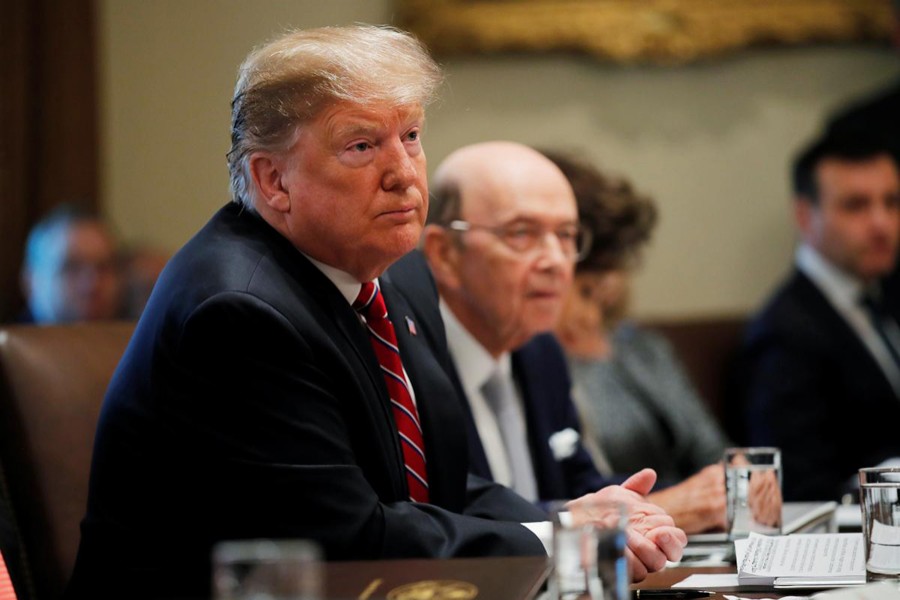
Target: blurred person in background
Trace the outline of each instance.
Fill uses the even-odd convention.
[[[793,167],[794,221],[800,239],[790,273],[748,326],[742,348],[739,383],[748,438],[752,445],[778,446],[782,449],[784,498],[789,501],[837,499],[851,489],[857,470],[900,456],[900,441],[895,424],[900,420],[900,309],[880,282],[895,267],[900,239],[900,174],[885,139],[857,134],[830,134],[810,144],[796,157]]]
[[[129,247],[121,252],[119,261],[122,280],[122,293],[121,314],[122,318],[135,320],[139,318],[145,307],[155,284],[170,257],[166,252],[151,246],[138,245]]]
[[[854,100],[847,106],[843,107],[829,118],[827,124],[828,133],[835,134],[860,133],[870,135],[879,135],[885,139],[896,161],[900,162],[900,77],[887,86],[879,89],[862,98]],[[893,0],[894,20],[893,44],[896,51],[900,54],[900,0]]]
[[[435,276],[441,299],[441,310],[454,369],[452,374],[468,416],[470,471],[508,486],[533,503],[575,498],[607,486],[580,441],[577,414],[570,395],[570,384],[561,347],[549,332],[557,321],[580,251],[589,241],[580,234],[575,198],[563,174],[539,152],[516,142],[493,141],[469,145],[452,152],[435,170],[430,214],[423,238],[423,251]]]
[[[848,105],[843,107],[829,118],[826,124],[828,132],[834,134],[853,134],[876,135],[884,138],[896,162],[900,165],[900,77],[896,77],[891,83],[870,93],[864,97],[856,99]],[[900,302],[900,270],[896,265],[894,270],[885,278],[884,283],[887,292],[895,301]],[[900,0],[893,0],[894,24],[893,45],[897,58],[900,63]]]
[[[556,333],[566,352],[574,386],[574,397],[597,464],[605,474],[629,472],[644,466],[655,469],[666,488],[648,496],[651,501],[663,507],[688,534],[725,527],[725,495],[723,467],[718,463],[728,442],[723,432],[688,379],[668,342],[659,334],[643,328],[627,318],[632,273],[656,223],[658,214],[651,199],[636,192],[628,181],[612,179],[586,163],[561,153],[543,152],[564,172],[575,192],[581,224],[592,232],[593,244],[586,258],[577,264],[574,278]]]
[[[22,288],[27,302],[27,308],[18,320],[24,323],[45,324],[114,319],[119,316],[121,283],[117,265],[117,246],[115,238],[105,223],[96,215],[64,204],[54,210],[34,226],[28,237],[21,277]]]
[[[576,202],[570,185],[558,168],[538,151],[516,142],[492,141],[468,145],[451,153],[435,170],[428,223],[423,234],[422,249],[437,283],[450,358],[447,369],[466,412],[470,473],[508,486],[528,500],[546,506],[550,501],[571,499],[566,508],[577,512],[579,504],[592,499],[620,502],[627,505],[632,531],[641,531],[645,519],[671,524],[672,518],[645,498],[657,480],[651,469],[640,469],[617,486],[602,478],[582,444],[564,353],[550,332],[557,321],[578,260],[591,241],[579,225]],[[631,560],[632,576],[639,580],[646,575],[645,565]],[[672,528],[671,535],[686,541],[685,533]],[[625,554],[634,555],[630,540]]]

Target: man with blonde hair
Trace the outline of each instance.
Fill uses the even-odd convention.
[[[542,519],[544,515],[503,487],[467,477],[462,417],[442,365],[446,358],[424,340],[442,329],[433,288],[422,265],[404,264],[404,276],[426,284],[423,299],[415,303],[385,270],[417,245],[428,207],[425,157],[420,141],[425,109],[441,79],[440,70],[414,38],[389,27],[356,26],[292,32],[251,53],[241,68],[233,100],[232,147],[228,155],[234,202],[222,209],[165,267],[109,389],[98,425],[87,510],[71,597],[121,596],[142,597],[208,595],[210,550],[221,539],[306,538],[319,542],[328,560],[533,554],[545,552],[540,539],[520,523]],[[639,558],[652,564],[681,553],[678,539],[659,547],[645,537]]]

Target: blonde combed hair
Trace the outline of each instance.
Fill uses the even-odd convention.
[[[356,25],[345,27],[328,27],[288,32],[251,52],[240,67],[232,104],[231,148],[227,155],[233,200],[253,211],[254,191],[248,160],[255,151],[283,152],[292,146],[300,126],[313,119],[324,109],[340,101],[365,106],[383,104],[398,106],[417,104],[424,107],[432,101],[442,80],[441,70],[421,43],[408,33],[386,26]]]

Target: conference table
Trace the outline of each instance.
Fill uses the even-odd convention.
[[[540,597],[551,568],[547,557],[509,557],[505,558],[468,558],[441,560],[418,559],[327,563],[325,567],[325,599],[330,600],[443,600],[448,597],[457,600],[529,600]],[[785,503],[784,520],[786,533],[836,532],[835,503]],[[735,566],[690,566],[689,562],[650,575],[631,589],[666,589],[692,574],[735,573]],[[722,600],[724,592],[746,598],[777,598],[785,595],[804,594],[802,590],[790,593],[772,590],[754,592],[732,589],[717,590],[713,600]],[[721,533],[710,536],[692,536],[690,545],[704,553],[710,548],[726,543]]]
[[[446,599],[469,600],[476,597],[480,600],[530,600],[539,598],[551,567],[546,557],[515,557],[511,558],[481,558],[438,560],[418,559],[327,563],[325,570],[325,598],[329,600],[442,600]],[[689,575],[697,573],[734,573],[735,566],[712,567],[672,567],[650,575],[640,584],[633,585],[632,589],[666,589]],[[710,600],[724,600],[723,593],[736,594],[744,598],[777,598],[786,594],[775,590],[753,592],[729,590],[720,590]]]

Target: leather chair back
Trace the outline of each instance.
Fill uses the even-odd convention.
[[[701,397],[705,400],[710,411],[726,429],[729,404],[734,402],[730,387],[734,360],[739,349],[747,318],[742,316],[724,316],[678,320],[668,320],[646,321],[644,325],[664,335],[672,345],[675,353]]]
[[[13,510],[20,529],[33,576],[38,600],[59,598],[73,567],[80,537],[79,526],[85,511],[92,448],[98,414],[108,384],[134,329],[134,323],[114,322],[51,326],[15,325],[0,330],[0,458],[5,466]]]

